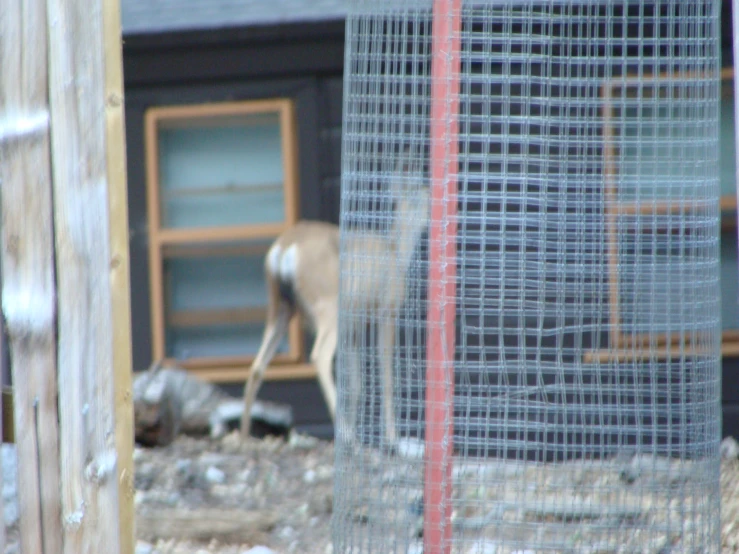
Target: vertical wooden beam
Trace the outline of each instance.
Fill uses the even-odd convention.
[[[149,240],[149,274],[150,296],[150,311],[152,334],[152,360],[162,360],[166,356],[165,333],[165,322],[163,288],[162,242],[160,238],[161,226],[161,202],[160,198],[158,128],[160,119],[157,109],[149,109],[145,115],[145,152],[148,232]]]
[[[432,199],[429,244],[429,272],[426,397],[426,457],[424,507],[424,552],[431,554],[448,554],[451,550],[452,529],[451,518],[453,446],[453,421],[456,303],[457,176],[461,19],[461,0],[435,0],[433,5],[432,44],[431,125],[431,191]]]
[[[123,153],[122,90],[120,78],[120,35],[117,0],[47,0],[49,24],[49,94],[52,125],[51,139],[58,301],[58,354],[62,515],[65,553],[94,552],[120,553],[132,544],[130,489],[122,490],[121,478],[130,481],[131,453],[129,372],[130,368],[130,330],[128,306],[128,264]]]
[[[62,553],[62,533],[60,512],[59,437],[57,410],[57,391],[52,201],[49,147],[49,128],[47,61],[47,16],[45,0],[3,0],[0,10],[0,151],[0,203],[2,207],[2,257],[3,275],[2,308],[6,321],[11,350],[11,368],[14,387],[14,418],[17,449],[21,545],[24,552]]]
[[[123,83],[120,0],[104,0],[103,16],[106,118],[106,150],[109,216],[110,276],[113,341],[112,345],[115,431],[115,439],[118,463],[119,503],[118,507],[120,554],[133,554],[135,546],[134,525],[135,518],[134,509],[133,423],[131,327],[130,298],[130,269],[124,102],[124,87]]]

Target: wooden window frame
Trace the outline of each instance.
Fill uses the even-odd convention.
[[[601,90],[604,147],[603,151],[605,190],[605,219],[607,243],[607,262],[609,269],[609,299],[610,313],[609,348],[592,350],[584,354],[584,362],[628,362],[653,358],[666,360],[681,356],[688,352],[695,353],[695,348],[680,346],[680,337],[675,334],[661,333],[656,335],[641,333],[633,335],[621,331],[618,265],[619,261],[619,249],[616,227],[619,215],[627,215],[660,213],[665,214],[692,210],[693,205],[680,205],[670,201],[651,203],[646,207],[634,202],[618,202],[615,156],[613,141],[611,98],[614,90],[644,82],[644,77],[627,76],[604,84]],[[721,224],[720,233],[736,230],[737,197],[735,193],[721,196],[719,205]],[[739,329],[722,329],[721,354],[726,357],[739,357]],[[734,75],[733,68],[722,68],[719,82],[733,81]],[[652,77],[657,80],[676,79],[676,74],[661,74]],[[684,74],[683,79],[689,79],[695,75]],[[658,347],[653,350],[648,349],[651,343]]]
[[[250,245],[218,245],[226,241],[273,239],[299,219],[299,180],[297,146],[297,133],[293,100],[285,98],[152,107],[144,113],[146,180],[149,244],[149,272],[153,359],[169,361],[187,369],[197,376],[213,382],[230,382],[245,381],[255,355],[202,357],[179,360],[166,357],[166,332],[163,262],[168,257],[231,255],[255,253]],[[254,115],[259,113],[279,114],[282,155],[284,170],[284,222],[275,224],[237,225],[166,229],[161,226],[161,211],[158,130],[162,124],[172,127],[178,124],[189,126],[213,117]],[[276,355],[266,372],[265,378],[273,380],[315,377],[314,367],[305,362],[302,322],[299,316],[291,321],[288,334],[289,352]],[[210,321],[220,318],[224,321],[264,321],[265,309],[233,310],[223,309],[202,313],[176,314],[179,319]]]

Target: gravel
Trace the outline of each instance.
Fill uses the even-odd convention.
[[[287,440],[269,437],[243,444],[233,432],[220,440],[182,436],[165,448],[137,448],[134,454],[137,519],[153,517],[169,510],[173,513],[195,511],[205,514],[212,513],[274,514],[273,519],[266,518],[261,534],[253,540],[233,539],[233,534],[222,534],[214,524],[212,534],[206,541],[184,537],[138,537],[134,554],[333,554],[330,523],[333,504],[333,444],[302,435],[293,435]],[[733,439],[722,442],[721,490],[722,496],[722,554],[739,552],[739,447]],[[17,535],[18,516],[16,459],[13,445],[3,444],[2,451],[4,517],[9,541],[5,553],[18,552]],[[494,554],[511,551],[501,549],[493,537],[482,537],[469,553]],[[622,480],[638,479],[645,466],[643,460],[634,457],[626,467]],[[408,553],[423,554],[420,541],[409,547]],[[533,549],[519,548],[519,554],[533,552]]]

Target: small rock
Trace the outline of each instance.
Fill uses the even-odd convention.
[[[333,504],[333,499],[331,494],[316,494],[311,496],[309,502],[309,512],[313,514],[329,514],[332,512]]]
[[[258,545],[248,550],[242,552],[241,554],[277,554],[276,552],[270,549],[265,546]]]
[[[307,470],[304,475],[302,480],[306,483],[310,484],[315,482],[316,480],[316,472],[313,470]]]
[[[225,482],[225,473],[217,467],[213,466],[209,466],[205,473],[205,478],[209,483],[216,484],[221,484]]]
[[[416,516],[420,516],[424,514],[424,501],[423,496],[419,496],[408,505],[408,509],[410,513]]]
[[[237,490],[234,485],[224,484],[214,484],[211,486],[210,493],[215,497],[219,497],[223,499],[237,497],[241,493],[247,492],[247,487],[242,484],[238,485],[240,488]]]
[[[135,554],[153,554],[154,550],[154,546],[147,542],[140,540],[136,542],[135,550]]]
[[[223,465],[227,458],[222,454],[214,452],[206,452],[201,455],[199,460],[200,464],[205,465],[215,466],[219,465]]]
[[[294,529],[290,526],[285,526],[287,527],[282,528],[279,533],[280,538],[287,539],[291,538],[294,534],[295,533]]]
[[[135,492],[134,497],[134,506],[139,506],[145,503],[148,495],[143,491],[140,491],[140,490]]]
[[[327,481],[333,477],[334,471],[332,466],[320,466],[315,470],[316,476],[319,481]]]
[[[143,463],[135,470],[134,481],[134,486],[136,490],[149,490],[153,485],[157,475],[157,470],[154,464],[150,463]]]
[[[497,554],[499,550],[498,544],[493,541],[485,539],[483,539],[473,544],[469,550],[467,550],[467,554]]]
[[[406,459],[419,460],[423,459],[425,450],[425,445],[423,441],[409,437],[405,437],[398,440],[397,445],[397,451],[399,456]]]
[[[727,436],[721,443],[720,448],[721,458],[729,460],[736,460],[739,456],[739,444],[732,436]]]
[[[142,448],[138,447],[134,447],[133,456],[133,461],[136,462],[140,461],[140,460],[144,459],[145,453],[145,452]]]
[[[303,435],[297,432],[292,431],[290,435],[288,443],[292,448],[309,450],[314,448],[318,445],[319,441],[317,438],[307,435]]]
[[[239,452],[242,450],[243,444],[239,430],[234,430],[221,438],[221,443],[227,452]]]

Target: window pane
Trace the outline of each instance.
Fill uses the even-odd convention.
[[[700,121],[704,116],[694,111],[711,109],[708,102],[703,106],[697,106],[695,99],[677,95],[678,86],[662,84],[654,86],[654,96],[646,95],[650,88],[645,87],[644,95],[636,99],[619,99],[623,105],[615,108],[614,115],[618,200],[628,202],[690,201],[692,197],[701,197],[706,191],[705,183],[715,172],[715,152],[708,152],[707,127]],[[664,95],[676,94],[667,105]]]
[[[266,317],[267,295],[263,269],[265,255],[272,240],[264,240],[200,246],[170,247],[165,250],[164,269],[167,355],[182,360],[202,357],[255,355],[261,341]],[[288,352],[287,336],[282,342],[278,353]]]
[[[732,82],[727,80],[722,82],[722,91],[720,111],[720,147],[721,177],[720,181],[721,185],[721,190],[720,194],[724,196],[732,196],[736,195],[735,172],[735,141],[734,118],[734,103]]]
[[[186,124],[162,123],[158,131],[161,208],[162,228],[203,227],[253,224],[282,223],[285,217],[284,179],[281,132],[279,114],[275,112],[258,114],[230,116],[226,118],[209,118],[203,121],[191,120]]]
[[[650,215],[625,217],[619,222],[622,230],[630,224],[634,227],[628,232],[623,232],[619,253],[619,309],[623,333],[636,334],[662,332],[677,332],[685,328],[685,320],[709,328],[715,315],[705,310],[705,302],[713,298],[715,291],[715,282],[707,281],[699,285],[694,284],[696,267],[708,272],[712,263],[706,254],[709,243],[702,240],[712,242],[708,227],[680,217],[673,217],[671,221],[667,221],[662,229],[645,231],[656,224]],[[686,240],[692,241],[697,247],[683,247]],[[684,286],[690,280],[694,281],[689,289]]]

